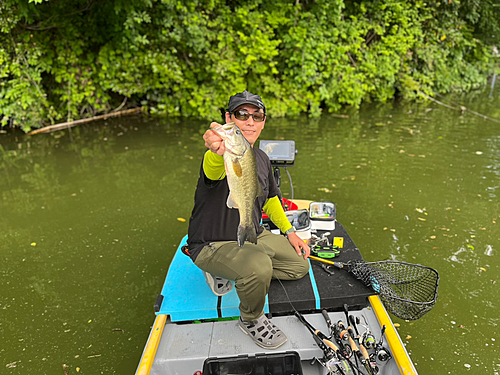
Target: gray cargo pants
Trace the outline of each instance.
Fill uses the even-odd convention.
[[[235,282],[235,286],[240,302],[239,308],[243,319],[247,321],[252,321],[262,316],[266,298],[272,277],[282,280],[293,280],[301,278],[309,272],[309,262],[298,255],[295,250],[284,236],[274,234],[265,229],[258,237],[257,245],[247,242],[240,248],[235,241],[214,242],[204,247],[195,260],[195,264],[201,269],[212,274]]]

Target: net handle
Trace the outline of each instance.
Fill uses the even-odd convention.
[[[325,259],[310,255],[309,258],[314,260],[322,262],[328,264],[333,265],[338,268],[340,269],[344,268],[345,264],[346,263],[335,262]]]

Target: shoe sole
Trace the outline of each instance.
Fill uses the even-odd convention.
[[[229,293],[232,289],[232,284],[229,285],[231,285],[228,289],[227,291],[221,292],[216,292],[215,289],[215,280],[213,276],[211,277],[207,277],[204,273],[204,277],[207,284],[213,293],[214,294],[219,297],[223,296]]]
[[[273,346],[268,346],[259,341],[254,339],[252,335],[248,332],[238,323],[239,328],[254,341],[255,344],[264,349],[276,349],[280,347],[287,342],[287,338],[284,339],[286,340],[277,345]]]

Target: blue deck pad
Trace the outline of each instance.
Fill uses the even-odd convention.
[[[165,297],[157,315],[170,315],[172,322],[220,318],[221,317],[236,317],[240,315],[239,308],[239,299],[234,286],[229,293],[221,297],[215,296],[205,281],[202,271],[193,263],[191,259],[180,250],[187,242],[187,235],[182,240],[169,267],[166,279],[161,293]],[[269,306],[267,296],[264,309],[265,313],[269,313]]]
[[[311,280],[311,284],[313,291],[314,296],[316,303],[316,309],[321,309],[321,301],[319,293],[314,275],[313,269],[310,259],[308,259],[310,266],[309,271],[309,275]]]

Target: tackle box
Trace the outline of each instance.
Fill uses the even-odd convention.
[[[243,355],[236,357],[214,358],[209,358],[204,362],[202,375],[224,375],[228,374],[235,375],[303,375],[301,363],[299,354],[294,351],[288,351],[284,353],[277,353],[263,354],[259,353],[254,356]]]
[[[327,202],[314,202],[310,203],[309,209],[309,213],[311,224],[313,230],[335,230],[336,214],[336,208],[333,202],[325,201]]]

